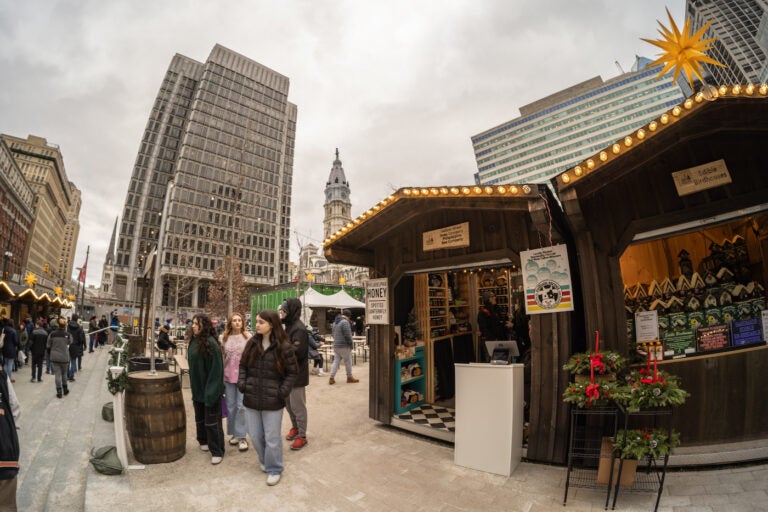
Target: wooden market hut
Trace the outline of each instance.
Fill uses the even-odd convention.
[[[400,189],[364,213],[324,242],[325,257],[331,262],[370,267],[371,278],[386,278],[388,285],[389,324],[370,326],[370,417],[384,424],[396,424],[395,371],[395,326],[405,326],[412,308],[418,313],[426,345],[427,402],[437,399],[431,384],[436,379],[435,352],[447,347],[455,363],[482,360],[485,349],[479,345],[475,321],[481,289],[480,275],[497,275],[490,283],[504,286],[520,272],[520,251],[566,242],[560,211],[549,188],[543,185],[505,185],[501,186],[467,186]],[[569,377],[561,368],[571,352],[572,332],[584,332],[579,311],[531,316],[530,384],[526,387],[530,406],[527,459],[563,463],[566,459],[568,428],[567,409],[560,397]],[[445,324],[430,324],[415,295],[435,284],[444,287],[445,279],[462,280],[455,288],[464,300],[455,300],[458,329],[447,328]],[[429,231],[468,224],[464,246],[426,251],[424,237]],[[478,396],[478,400],[494,401],[495,392],[490,388],[485,396]],[[508,296],[522,293],[522,285],[504,291]],[[452,380],[452,374],[439,375],[441,384]],[[424,293],[424,309],[432,306]],[[445,307],[432,307],[443,315]]]
[[[682,387],[692,394],[687,403],[674,411],[674,426],[681,434],[682,448],[698,447],[703,454],[712,443],[739,443],[752,452],[744,458],[765,457],[768,449],[768,403],[763,396],[768,370],[768,348],[759,327],[760,310],[765,308],[765,287],[768,270],[768,87],[764,86],[731,86],[696,94],[658,118],[553,179],[577,247],[585,310],[586,332],[600,330],[607,347],[628,354],[633,340],[633,312],[658,306],[659,322],[673,314],[687,314],[688,324],[680,323],[681,334],[693,342],[678,353],[666,339],[669,325],[660,325],[666,354],[663,369],[682,378]],[[721,323],[719,337],[700,339],[704,330],[686,331],[685,326],[699,321],[693,316],[699,306],[696,291],[715,304],[713,314],[706,313],[703,321]],[[750,338],[729,318],[758,329]],[[732,315],[737,303],[747,308]],[[664,293],[671,283],[678,293]],[[710,462],[728,462],[723,457]],[[751,342],[736,346],[738,340]],[[717,321],[718,307],[723,317]],[[750,317],[749,302],[754,306]]]

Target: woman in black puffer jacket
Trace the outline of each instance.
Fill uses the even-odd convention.
[[[261,469],[268,474],[267,481],[268,486],[277,484],[284,469],[282,451],[281,427],[283,410],[286,398],[293,388],[298,372],[295,352],[283,328],[279,317],[276,311],[266,310],[260,312],[256,318],[255,329],[256,333],[247,343],[241,359],[237,387],[243,394],[243,403],[245,410],[246,427],[257,452]]]

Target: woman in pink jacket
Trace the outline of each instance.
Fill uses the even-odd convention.
[[[227,434],[231,436],[229,445],[237,445],[240,451],[247,451],[245,416],[243,405],[243,395],[237,388],[240,361],[245,346],[251,335],[245,330],[243,317],[238,313],[233,313],[227,321],[222,338],[224,358],[224,376],[227,413]]]

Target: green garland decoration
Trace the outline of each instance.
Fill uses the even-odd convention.
[[[565,365],[563,365],[563,369],[568,371],[572,374],[577,375],[590,375],[590,363],[589,356],[596,354],[591,352],[573,354]],[[611,351],[600,351],[599,354],[602,354],[603,372],[595,372],[599,375],[617,374],[626,364],[626,358],[615,352]]]
[[[658,429],[646,428],[645,429],[627,430],[619,430],[616,436],[613,440],[615,449],[623,459],[636,459],[641,460],[649,457],[656,459],[663,457],[672,452],[674,448],[680,444],[679,433],[673,429],[669,436],[666,429],[660,428]]]
[[[126,342],[122,336],[122,328],[116,335],[113,347],[110,351],[110,358],[108,367],[106,371],[106,377],[109,392],[114,395],[125,390],[129,387],[127,376],[127,355],[125,351]],[[120,366],[124,369],[117,377],[113,377],[109,367]],[[122,351],[114,350],[121,347]]]
[[[590,382],[572,382],[566,389],[563,395],[564,402],[573,404],[580,408],[586,408],[603,406],[608,405],[614,400],[616,395],[621,392],[623,386],[615,381],[605,381],[597,382],[599,397],[597,398],[587,396],[587,386],[590,386]]]
[[[667,407],[682,405],[691,394],[679,387],[679,378],[664,371],[658,370],[655,380],[643,369],[632,371],[625,379],[626,384],[619,394],[614,397],[615,401],[623,407],[632,412],[644,409]]]

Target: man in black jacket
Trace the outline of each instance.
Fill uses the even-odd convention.
[[[29,346],[31,361],[31,368],[32,374],[31,382],[42,382],[42,371],[43,363],[45,358],[47,338],[49,333],[43,328],[39,320],[35,323],[35,327],[30,338]]]
[[[298,375],[293,388],[286,402],[286,407],[293,425],[285,439],[294,442],[290,445],[292,450],[299,450],[308,444],[306,437],[307,418],[306,393],[305,387],[309,384],[308,351],[309,347],[306,327],[301,320],[302,305],[299,299],[291,298],[285,300],[280,309],[286,332],[295,350],[298,367]]]
[[[16,494],[17,482],[17,477],[19,469],[19,443],[16,425],[20,412],[20,408],[9,377],[0,369],[0,510],[17,510]]]
[[[77,314],[73,314],[67,326],[67,330],[72,336],[72,342],[69,347],[70,365],[67,376],[67,381],[75,381],[74,373],[82,367],[82,359],[86,345],[85,335],[84,331],[78,322],[79,318]]]

